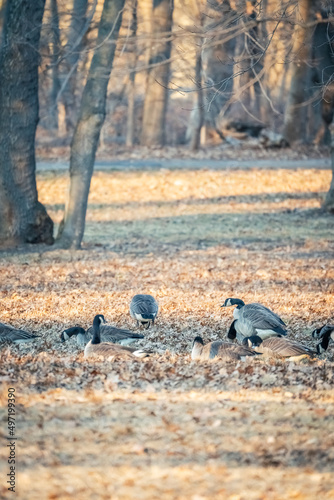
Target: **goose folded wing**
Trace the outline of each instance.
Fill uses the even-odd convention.
[[[261,306],[259,308],[257,304],[249,304],[243,308],[243,318],[251,322],[252,326],[257,330],[271,330],[279,334],[286,334],[286,328],[284,324],[276,314],[271,312],[270,310]]]
[[[101,337],[106,341],[123,340],[131,338],[136,339],[141,339],[145,337],[141,334],[137,334],[129,330],[119,328],[108,325],[100,325],[100,331]],[[90,327],[87,332],[91,338],[93,334],[93,327]]]
[[[17,329],[9,325],[2,323],[0,323],[0,340],[7,340],[15,342],[15,341],[20,340],[32,340],[36,338],[38,338],[38,336],[24,330]]]
[[[154,315],[157,313],[158,309],[157,303],[155,301],[141,300],[137,300],[133,305],[133,312],[140,315],[144,317],[154,314]]]
[[[282,319],[274,312],[262,304],[255,303],[253,304],[249,304],[249,306],[254,306],[259,309],[257,310],[261,310],[265,311],[266,314],[271,315],[271,316],[276,318],[277,322],[284,326],[286,326],[286,325]]]
[[[124,349],[120,346],[111,344],[106,342],[107,343],[102,343],[88,346],[87,351],[87,357],[96,356],[101,356],[105,358],[114,357],[112,358],[120,357],[128,359],[133,359],[133,354],[128,349]]]
[[[258,354],[253,350],[243,346],[228,343],[220,341],[215,341],[211,343],[210,354],[209,359],[213,359],[217,356],[221,357],[225,357],[238,360],[242,357],[247,356],[254,356]]]
[[[264,342],[264,346],[279,355],[284,356],[298,356],[308,354],[312,352],[309,348],[295,342],[291,342],[285,339],[277,338],[269,338]]]

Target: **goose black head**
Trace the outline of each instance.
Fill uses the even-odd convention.
[[[245,305],[245,304],[241,299],[235,298],[227,298],[224,303],[221,307],[227,307],[237,305],[239,308]]]
[[[313,338],[319,338],[323,335],[321,335],[321,332],[323,328],[324,327],[319,327],[321,328],[317,328],[313,330],[312,335]]]
[[[334,325],[328,324],[326,324],[321,327],[316,329],[312,332],[312,337],[315,338],[319,338],[317,339],[324,337],[324,336],[329,334],[332,332],[334,332]]]
[[[321,342],[317,345],[317,354],[321,354],[327,350],[331,339],[334,340],[334,326],[332,325],[326,325],[326,326],[322,328],[321,338]]]
[[[197,343],[201,343],[199,344],[204,345],[204,343],[202,337],[198,336],[196,336],[193,341],[193,346]]]
[[[93,322],[93,326],[100,326],[101,323],[106,323],[106,321],[103,315],[99,314],[95,316]]]
[[[259,347],[263,341],[260,336],[254,335],[253,336],[245,337],[242,342],[243,344],[244,345],[250,348],[252,348]]]
[[[62,332],[60,336],[61,342],[65,342],[65,341],[70,339],[73,335],[84,334],[85,334],[85,330],[83,328],[79,327],[70,327]]]

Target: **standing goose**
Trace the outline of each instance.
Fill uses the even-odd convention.
[[[135,333],[128,330],[124,329],[117,328],[109,325],[101,325],[100,328],[101,342],[110,342],[122,345],[128,345],[136,341],[144,338],[144,335]],[[93,327],[89,327],[87,331],[80,327],[72,327],[65,330],[61,333],[60,338],[62,342],[66,341],[74,335],[76,335],[77,344],[82,347],[85,347],[88,342],[92,339],[93,335]]]
[[[17,329],[9,325],[0,322],[0,341],[7,341],[17,343],[28,342],[40,338],[39,336],[32,334],[24,330]]]
[[[102,321],[105,322],[104,315],[96,315],[93,321],[93,338],[88,343],[85,347],[84,352],[85,358],[89,358],[93,357],[98,356],[106,358],[114,358],[133,359],[133,356],[140,357],[146,357],[150,354],[141,350],[136,350],[132,351],[132,349],[127,347],[123,347],[119,345],[106,342],[101,342],[100,329],[100,325]]]
[[[329,343],[331,339],[334,340],[334,325],[323,325],[323,326],[319,328],[314,330],[312,334],[312,337],[316,338],[321,339],[321,341],[317,346],[317,354],[321,354],[327,350]]]
[[[312,349],[297,342],[280,337],[273,337],[262,340],[259,336],[251,336],[243,338],[243,345],[253,348],[256,352],[261,353],[264,357],[277,358],[298,358],[308,356],[314,356],[316,353]]]
[[[147,330],[151,324],[153,325],[158,312],[158,304],[154,297],[150,295],[144,294],[138,294],[133,297],[130,303],[130,313],[131,317],[137,321],[137,326],[140,322]]]
[[[257,354],[255,351],[247,347],[229,343],[221,341],[214,341],[204,345],[202,337],[198,336],[194,339],[192,348],[191,357],[194,360],[199,360],[203,361],[210,360],[216,358],[221,358],[227,360],[238,360],[242,359],[247,356],[253,356]]]
[[[287,327],[281,318],[267,307],[257,303],[245,304],[242,300],[235,298],[228,298],[221,307],[237,306],[233,312],[234,320],[231,325],[228,334],[228,338],[233,339],[237,338],[238,341],[242,343],[243,339],[246,337],[257,335],[263,339],[275,336],[285,336],[287,331]]]

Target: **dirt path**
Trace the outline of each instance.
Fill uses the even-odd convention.
[[[149,171],[162,169],[179,170],[200,170],[204,169],[217,170],[236,170],[263,169],[289,169],[293,170],[300,169],[306,170],[311,169],[330,169],[330,158],[290,160],[274,159],[230,160],[217,160],[209,159],[205,160],[187,159],[172,159],[168,160],[164,159],[149,160],[145,159],[139,160],[129,158],[126,160],[96,160],[94,169],[97,171],[122,171],[126,170]],[[37,172],[54,171],[68,171],[69,167],[69,162],[63,161],[38,160],[36,166]]]

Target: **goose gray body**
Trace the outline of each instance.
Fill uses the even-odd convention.
[[[109,325],[100,325],[100,330],[101,342],[109,342],[125,346],[144,338],[144,335],[135,333],[129,330],[117,328]],[[77,344],[84,348],[87,344],[93,337],[93,327],[88,328],[86,332],[82,327],[72,327],[63,331],[60,337],[63,342],[67,340],[74,335],[76,336]]]
[[[238,306],[233,310],[233,315],[235,319],[232,324],[228,333],[228,338],[232,339],[236,338],[241,344],[245,337],[255,336],[256,335],[263,339],[275,336],[285,336],[287,331],[287,327],[281,318],[275,313],[261,304],[256,303],[246,304],[240,299],[229,298],[225,300],[225,302],[221,307]]]
[[[215,358],[219,358],[227,360],[239,360],[244,358],[247,356],[253,356],[257,354],[255,351],[245,346],[242,346],[221,341],[214,341],[204,345],[202,338],[198,336],[194,338],[192,349],[191,356],[193,360],[200,360],[202,361],[211,360]]]
[[[86,345],[84,350],[84,354],[85,358],[103,357],[112,360],[121,358],[122,359],[132,359],[135,357],[145,357],[149,356],[149,353],[142,350],[135,350],[131,348],[108,342],[101,342],[100,329],[100,325],[102,321],[105,321],[103,315],[98,315],[94,317],[93,326],[93,336],[91,340]]]
[[[317,353],[312,349],[297,342],[280,337],[273,337],[262,340],[259,336],[245,337],[242,344],[254,349],[256,352],[261,353],[264,357],[277,358],[288,358],[306,356],[313,356]]]
[[[40,337],[24,330],[18,329],[4,323],[0,323],[0,341],[7,341],[17,343],[27,342],[32,341]]]
[[[152,323],[153,326],[155,320],[158,313],[158,304],[154,297],[150,295],[144,294],[136,294],[132,299],[130,303],[130,314],[132,318],[136,320],[138,325],[140,323],[148,329]]]
[[[334,325],[328,324],[326,324],[321,327],[317,329],[315,329],[312,333],[313,338],[321,339],[321,341],[317,346],[317,354],[321,354],[327,350],[329,345],[330,340],[334,340]]]

